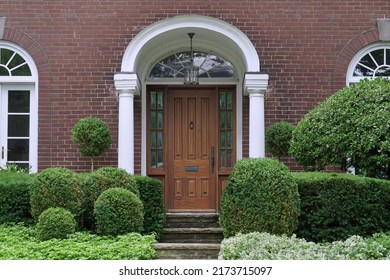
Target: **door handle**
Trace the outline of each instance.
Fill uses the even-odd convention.
[[[215,168],[215,149],[213,145],[211,148],[211,174],[214,174]]]

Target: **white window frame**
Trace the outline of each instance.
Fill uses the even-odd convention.
[[[38,169],[38,71],[33,59],[26,51],[17,45],[10,42],[2,41],[0,39],[0,48],[10,49],[18,54],[26,61],[30,68],[31,72],[31,76],[0,76],[0,95],[6,94],[10,90],[30,90],[30,130],[29,157],[30,173],[36,173]],[[2,146],[7,147],[7,124],[3,123],[5,118],[1,118],[0,125],[0,150]],[[6,98],[0,97],[0,117],[9,112],[7,106],[2,100]],[[5,162],[0,158],[0,166],[4,169]]]

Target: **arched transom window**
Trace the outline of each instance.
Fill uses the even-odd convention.
[[[234,69],[232,64],[228,61],[216,55],[209,53],[197,51],[194,51],[194,65],[199,68],[199,78],[230,78],[234,76]],[[191,52],[187,51],[182,52],[177,52],[170,55],[166,57],[157,63],[152,69],[149,76],[151,78],[183,78],[185,69],[190,65],[191,61]]]
[[[386,77],[390,78],[390,44],[380,44],[378,45],[370,46],[364,49],[357,54],[352,61],[349,68],[349,72],[347,78],[347,84],[354,83],[359,81],[364,78]]]
[[[31,71],[29,66],[27,62],[23,57],[13,50],[6,48],[0,48],[0,76],[32,76]]]

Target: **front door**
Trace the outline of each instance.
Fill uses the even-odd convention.
[[[168,95],[168,120],[167,124],[168,132],[168,146],[167,155],[169,164],[167,177],[168,205],[168,211],[216,211],[216,168],[215,163],[217,128],[217,117],[218,110],[216,110],[217,95],[215,90],[206,88],[190,88],[182,89],[178,88],[176,89],[170,89]]]

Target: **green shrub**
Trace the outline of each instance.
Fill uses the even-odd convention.
[[[55,167],[46,169],[35,175],[34,179],[31,185],[30,192],[31,213],[35,221],[37,222],[40,215],[46,209],[53,207],[53,208],[60,207],[70,211],[78,220],[81,213],[81,208],[83,197],[83,195],[80,182],[76,173],[66,168]]]
[[[287,122],[283,121],[271,125],[266,131],[265,140],[266,150],[279,159],[283,156],[288,156],[288,153],[292,136],[292,133],[294,129],[293,125]]]
[[[63,208],[49,208],[44,211],[40,215],[36,226],[37,234],[37,238],[42,241],[56,238],[57,239],[65,239],[70,234],[75,233],[76,226],[76,222],[73,214],[67,210]]]
[[[298,238],[294,235],[290,237],[272,235],[268,233],[261,233],[255,232],[247,234],[240,234],[222,241],[219,259],[230,260],[377,260],[390,258],[390,247],[388,243],[377,241],[371,238],[365,239],[359,236],[352,236],[344,241],[336,241],[332,243],[318,244]]]
[[[30,201],[29,189],[32,179],[31,175],[24,173],[0,172],[0,224],[7,223],[12,223],[27,222],[27,223],[31,221]]]
[[[115,237],[99,236],[86,232],[79,232],[69,235],[67,239],[52,239],[45,241],[39,241],[36,237],[36,231],[32,228],[18,224],[13,226],[7,225],[0,225],[0,260],[147,260],[152,259],[157,255],[153,247],[155,240],[152,235],[143,236],[138,233],[132,233]]]
[[[95,224],[95,220],[93,214],[94,203],[101,194],[102,192],[111,188],[122,188],[126,189],[139,196],[139,192],[138,187],[133,175],[129,174],[123,169],[118,168],[114,167],[103,167],[87,175],[85,174],[81,175],[83,183],[82,183],[85,196],[83,207],[84,213],[83,218],[84,222],[84,226],[89,229],[94,229]]]
[[[135,176],[136,181],[140,192],[140,198],[143,203],[144,207],[144,214],[143,233],[146,234],[154,233],[159,240],[165,223],[165,218],[164,197],[163,188],[162,184],[160,180],[148,177],[140,176]]]
[[[321,103],[307,114],[298,124],[293,133],[290,151],[298,163],[306,167],[321,170],[327,165],[338,165],[345,168],[353,166],[363,174],[371,177],[382,178],[390,178],[390,79],[363,80],[358,83],[337,92]]]
[[[220,221],[223,228],[225,237],[233,236],[238,233],[246,233],[254,231],[264,231],[276,234],[286,234],[291,235],[298,225],[299,207],[299,196],[297,186],[287,167],[278,161],[267,158],[247,158],[237,162],[229,178],[221,200]]]
[[[390,181],[362,177],[346,174],[334,173],[317,173],[293,173],[294,179],[297,183],[301,200],[301,214],[299,220],[300,224],[296,232],[298,236],[314,242],[332,241],[345,239],[352,235],[369,236],[377,232],[383,232],[390,231]]]
[[[138,196],[128,190],[121,188],[112,188],[103,192],[96,201],[94,207],[94,212],[96,219],[96,230],[99,235],[110,235],[115,236],[132,232],[141,232],[143,223],[144,212],[144,208],[142,203]]]
[[[81,119],[77,122],[72,130],[72,138],[73,142],[77,145],[80,152],[82,156],[86,156],[91,157],[91,170],[95,169],[94,168],[94,163],[93,158],[102,154],[108,150],[112,142],[111,134],[107,123],[99,119],[91,117],[86,117]]]

